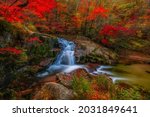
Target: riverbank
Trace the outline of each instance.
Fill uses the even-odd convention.
[[[41,40],[46,41],[42,44],[35,42],[26,46],[25,49],[30,50],[28,54],[24,54],[23,58],[19,58],[15,62],[9,63],[14,68],[19,67],[19,69],[13,69],[13,72],[7,76],[8,78],[13,77],[14,79],[11,78],[9,82],[0,90],[0,99],[149,99],[149,91],[136,85],[132,86],[123,82],[118,82],[117,84],[113,84],[112,80],[110,79],[108,75],[104,75],[92,76],[83,70],[80,69],[69,75],[60,74],[56,74],[47,78],[38,79],[34,76],[38,71],[44,69],[48,65],[52,63],[60,50],[60,48],[58,48],[57,39],[52,39],[52,40],[48,37],[40,37]],[[107,64],[114,64],[119,63],[118,60],[120,60],[119,55],[114,51],[92,41],[88,38],[81,36],[68,36],[70,37],[60,36],[72,41],[76,44],[75,56],[78,64],[86,64],[91,69],[95,69],[98,65]],[[47,51],[49,47],[49,42],[51,45],[51,50]],[[15,56],[11,56],[13,61],[14,61]],[[4,70],[1,77],[5,76]],[[127,54],[124,54],[124,57],[127,57]],[[19,62],[20,60],[24,60],[23,62]],[[129,64],[127,61],[125,64]],[[26,62],[31,64],[26,64]],[[5,60],[4,63],[5,65]]]
[[[93,100],[125,100],[133,100],[150,99],[150,92],[146,90],[145,90],[141,87],[134,85],[132,86],[123,82],[118,82],[114,84],[113,84],[111,79],[106,75],[93,76],[87,73],[86,71],[80,69],[78,70],[77,70],[68,75],[62,74],[58,74],[54,76],[50,76],[46,78],[41,80],[40,83],[41,85],[34,91],[32,99],[74,99]]]

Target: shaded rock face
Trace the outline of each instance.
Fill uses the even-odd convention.
[[[77,50],[76,53],[76,55],[79,60],[80,63],[80,61],[83,62],[81,61],[96,63],[105,63],[110,64],[114,63],[116,58],[116,54],[111,51],[110,50],[91,41],[83,40],[77,40],[77,42],[76,42],[78,46],[76,50]]]
[[[37,91],[33,97],[33,99],[40,100],[48,100],[52,99],[59,100],[69,100],[74,99],[75,94],[74,93],[71,89],[69,89],[62,85],[57,83],[53,83],[52,82],[44,84],[44,86],[42,86],[42,88],[38,91]]]

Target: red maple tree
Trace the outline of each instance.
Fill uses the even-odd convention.
[[[94,20],[99,16],[104,17],[102,18],[107,18],[107,14],[108,10],[101,6],[100,7],[96,7],[89,15],[87,18],[89,20]]]
[[[43,17],[43,16],[46,12],[50,12],[54,7],[55,9],[56,4],[55,0],[27,0],[26,1],[22,0],[5,0],[7,1],[0,0],[0,17],[2,17],[8,21],[11,22],[18,21],[16,22],[21,21],[22,21],[27,17],[26,13],[27,11],[30,12],[35,15],[39,17]]]
[[[108,25],[104,25],[102,29],[100,30],[99,34],[105,36],[111,36],[113,37],[117,36],[120,32],[129,33],[131,32],[131,30],[125,27],[119,26]]]

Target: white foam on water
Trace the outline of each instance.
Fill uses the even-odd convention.
[[[75,64],[75,58],[74,53],[75,45],[72,41],[68,41],[62,38],[59,38],[58,41],[59,45],[60,43],[61,50],[59,54],[57,56],[53,64],[48,66],[47,69],[46,69],[42,72],[38,73],[37,76],[38,77],[40,78],[45,77],[49,75],[60,73],[64,73],[68,74],[78,69],[82,69],[86,70],[89,74],[94,75],[94,76],[104,74],[109,75],[112,80],[114,83],[119,80],[125,80],[125,78],[123,78],[115,77],[113,73],[112,72],[107,70],[108,69],[113,67],[111,66],[105,65],[99,66],[96,70],[91,72],[90,68],[89,70],[85,65],[79,65]]]

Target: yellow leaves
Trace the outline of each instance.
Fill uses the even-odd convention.
[[[23,27],[24,26],[20,23],[14,23],[14,26],[19,29],[22,29]]]
[[[33,24],[29,24],[28,27],[28,29],[34,32],[38,30],[36,28]]]
[[[18,33],[18,31],[22,33],[27,34],[28,33],[25,29],[23,24],[18,22],[19,23],[13,23],[13,26],[17,29],[13,31],[15,32],[13,33],[16,33],[16,30]]]

